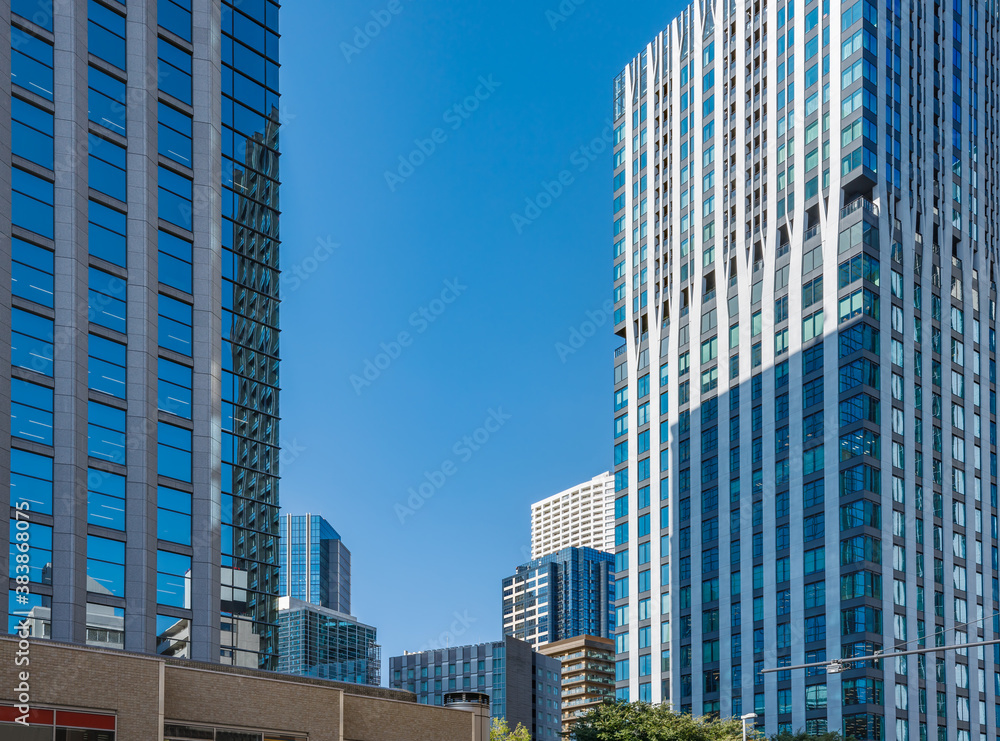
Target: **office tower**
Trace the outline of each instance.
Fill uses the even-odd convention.
[[[570,733],[577,720],[608,699],[613,699],[615,694],[615,648],[614,639],[582,635],[542,645],[538,651],[561,661],[562,729],[565,738],[570,738]]]
[[[547,643],[581,635],[612,636],[614,631],[614,558],[612,554],[590,548],[565,548],[517,567],[515,574],[502,580],[503,631],[505,635],[511,635],[537,648]]]
[[[614,477],[607,471],[585,482],[533,504],[531,508],[532,559],[539,558],[567,547],[587,547],[614,553]]]
[[[377,641],[377,631],[375,627],[363,624],[350,615],[283,595],[279,600],[279,651],[278,672],[311,676],[359,684],[380,685],[381,648]]]
[[[999,711],[993,648],[872,662],[827,675],[822,668],[760,675],[762,668],[868,655],[871,651],[995,638],[998,632],[995,351],[997,3],[744,1],[691,3],[613,80],[615,333],[624,341],[614,357],[618,695],[672,704],[679,710],[728,716],[755,712],[763,730],[841,731],[861,739],[972,739],[994,736]]]
[[[0,455],[0,504],[25,506],[30,514],[30,556],[26,575],[0,545],[10,578],[9,599],[0,606],[10,631],[26,613],[51,638],[265,669],[277,667],[278,370],[278,5],[271,0],[49,1],[15,0],[0,11],[11,33],[1,78],[0,179],[11,188],[0,204],[0,227],[9,259],[4,270],[0,349],[11,370],[0,383],[1,435],[11,442]],[[30,594],[20,603],[15,586],[28,586]],[[15,585],[14,575],[28,576],[28,585]]]
[[[351,555],[337,531],[322,517],[310,514],[300,515],[282,514],[280,518],[280,596],[286,596],[346,614],[351,613],[350,592]]]
[[[519,724],[530,730],[533,741],[558,738],[560,731],[560,664],[558,660],[537,652],[528,644],[510,636],[505,636],[503,640],[473,645],[410,653],[390,658],[390,688],[407,690],[416,693],[420,704],[442,705],[444,694],[462,690],[486,693],[490,698],[491,718],[506,720],[512,730]]]

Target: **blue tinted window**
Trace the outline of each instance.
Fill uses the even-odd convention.
[[[160,282],[187,293],[192,293],[192,243],[161,230],[158,235],[159,249],[158,277]]]
[[[191,557],[183,555],[160,550],[157,553],[157,603],[181,608],[186,607],[185,600],[191,568]]]
[[[182,481],[191,482],[191,457],[192,435],[190,431],[161,422],[158,426],[158,453],[157,470],[158,474]]]
[[[53,31],[53,5],[52,0],[12,0],[11,5],[12,12],[17,14],[43,28],[50,31]]]
[[[88,472],[88,523],[112,529],[123,531],[125,526],[125,477],[91,468]]]
[[[158,105],[158,153],[187,167],[192,167],[192,119],[187,115],[171,107],[161,101]]]
[[[89,0],[88,7],[88,51],[106,61],[124,70],[126,66],[125,19],[107,7],[93,0]]]
[[[88,591],[113,595],[121,597],[125,596],[124,574],[125,544],[116,540],[90,535],[87,540],[87,561]]]
[[[11,171],[12,181],[12,220],[13,224],[50,239],[54,238],[54,190],[53,183],[14,167]]]
[[[192,307],[165,295],[159,294],[159,319],[158,326],[160,346],[191,357],[192,329]]]
[[[93,268],[89,269],[88,315],[89,321],[123,333],[126,333],[126,282],[112,274]]]
[[[53,308],[53,254],[47,250],[14,237],[11,241],[12,245],[12,294],[50,308]]]
[[[93,67],[88,67],[88,74],[89,93],[88,97],[89,115],[90,120],[115,132],[124,135],[126,131],[126,87],[125,83]]]
[[[11,27],[11,82],[48,100],[53,100],[53,47],[46,42],[19,29]]]
[[[191,33],[192,25],[190,0],[160,0],[157,6],[157,19],[160,26],[188,41],[192,40]]]
[[[47,169],[53,169],[54,156],[53,135],[54,121],[51,113],[12,96],[11,100],[12,112],[12,154],[25,158]]]
[[[126,439],[125,431],[126,423],[126,411],[95,402],[91,400],[88,405],[88,454],[100,459],[125,465]]]
[[[118,145],[100,137],[90,134],[88,139],[89,147],[89,187],[124,202],[127,198],[126,181],[126,150]]]
[[[16,308],[12,308],[12,365],[28,369],[52,377],[53,346],[53,320]]]
[[[16,521],[13,517],[10,521],[9,566],[9,577],[13,579],[20,575],[27,575],[32,583],[51,584],[52,544],[52,527],[25,520]],[[19,551],[18,543],[28,542],[26,552]],[[21,563],[18,563],[17,555],[21,555]],[[18,610],[24,610],[22,605]]]
[[[191,83],[192,63],[191,55],[161,38],[158,41],[158,85],[160,90],[189,105],[192,103],[192,87]]]
[[[52,389],[14,378],[11,381],[11,436],[52,446],[53,402],[53,393]]]
[[[89,222],[88,243],[90,255],[94,256],[122,267],[126,267],[126,215],[95,201],[89,201]]]
[[[158,493],[157,537],[162,540],[187,545],[191,545],[191,494],[166,487],[160,485]]]
[[[126,395],[126,346],[122,344],[105,339],[97,335],[90,335],[88,342],[89,357],[88,362],[88,370],[89,388],[123,399]]]
[[[158,202],[158,214],[160,218],[188,230],[192,229],[192,196],[193,186],[192,181],[160,165],[158,171],[159,175]]]
[[[11,506],[26,502],[30,512],[52,514],[52,494],[53,458],[13,448],[10,452],[11,468]]]
[[[191,420],[192,369],[162,358],[158,358],[158,404],[160,410]]]

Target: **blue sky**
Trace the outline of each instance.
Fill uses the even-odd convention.
[[[612,353],[618,342],[604,313],[611,295],[611,158],[607,135],[613,77],[682,7],[676,2],[613,3],[609,0],[446,2],[442,0],[299,0],[282,8],[282,368],[282,505],[288,511],[321,513],[338,529],[353,554],[353,613],[378,628],[384,658],[410,650],[499,639],[501,634],[500,581],[525,559],[530,546],[529,504],[611,468]]]

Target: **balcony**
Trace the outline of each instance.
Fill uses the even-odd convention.
[[[877,218],[879,215],[879,207],[863,196],[859,196],[841,210],[839,218],[843,219],[860,209],[861,209]]]
[[[819,225],[817,224],[805,231],[803,238],[803,242],[807,242],[811,239],[819,234]]]
[[[627,346],[627,344],[623,344],[615,350],[614,357],[617,358],[625,354]]]

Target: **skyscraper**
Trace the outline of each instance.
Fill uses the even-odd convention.
[[[50,2],[15,0],[0,10],[12,33],[9,53],[1,54],[0,179],[11,188],[0,202],[0,229],[9,259],[0,288],[2,361],[12,369],[0,382],[1,434],[11,441],[0,454],[0,504],[25,506],[30,514],[28,574],[0,547],[12,583],[3,610],[10,630],[26,613],[40,632],[57,639],[269,669],[276,668],[278,476],[278,4],[270,0],[155,0]]]
[[[515,574],[502,580],[503,631],[536,647],[552,642],[583,635],[611,638],[614,628],[614,555],[590,548],[565,548],[518,566]]]
[[[532,558],[539,558],[567,547],[587,547],[609,552],[614,552],[614,478],[608,471],[588,481],[534,503],[531,508]]]
[[[337,531],[322,517],[310,514],[300,515],[284,514],[280,519],[281,546],[280,551],[280,595],[328,608],[344,614],[351,614],[350,583],[351,555]]]
[[[783,729],[838,730],[861,739],[972,739],[995,736],[1000,709],[993,648],[855,664],[830,676],[821,668],[761,675],[759,670],[894,649],[996,638],[998,631],[995,343],[997,216],[997,3],[797,0],[709,2],[688,5],[614,80],[614,331],[624,342],[614,357],[617,598],[617,692],[623,698],[667,703],[692,713],[756,714],[769,735]]]

